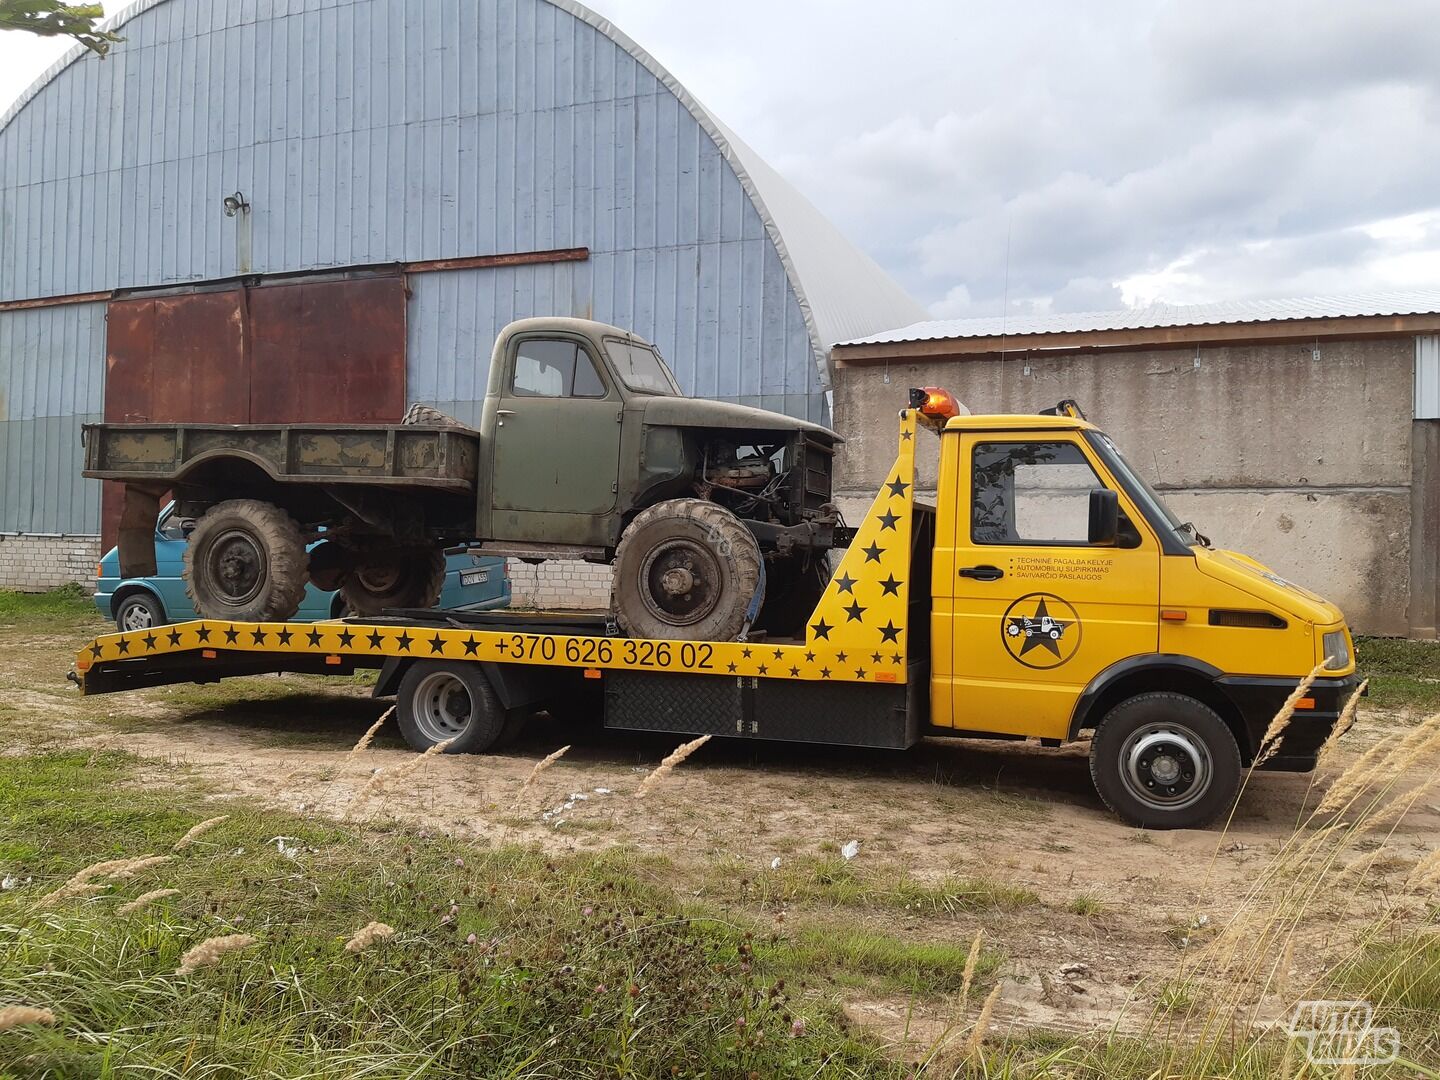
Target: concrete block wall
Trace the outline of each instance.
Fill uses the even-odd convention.
[[[1033,413],[1073,397],[1183,519],[1190,519],[1217,544],[1253,555],[1282,575],[1336,601],[1356,629],[1369,634],[1434,636],[1435,615],[1417,602],[1426,588],[1434,596],[1433,551],[1415,550],[1411,523],[1428,483],[1412,462],[1414,338],[1410,337],[1103,352],[986,356],[839,364],[835,384],[835,423],[847,439],[837,462],[837,490],[847,514],[866,505],[895,457],[894,415],[908,386],[944,385],[976,413]],[[926,437],[919,448],[921,489],[935,489],[937,440]]]
[[[77,583],[93,588],[96,566],[101,556],[99,536],[0,533],[0,588],[29,592],[40,592],[66,584]]]
[[[517,559],[509,559],[508,563],[512,592],[512,606],[557,609],[604,609],[609,607],[612,573],[610,566],[577,561],[548,561],[538,564],[528,564]]]

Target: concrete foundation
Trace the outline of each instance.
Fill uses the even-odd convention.
[[[837,463],[837,484],[848,513],[866,504],[894,458],[894,416],[909,386],[939,385],[951,390],[975,413],[1034,413],[1072,397],[1115,441],[1182,519],[1191,520],[1218,545],[1240,550],[1340,604],[1358,632],[1387,635],[1435,636],[1437,540],[1440,536],[1440,434],[1419,432],[1429,421],[1412,421],[1415,339],[1404,338],[1009,356],[972,356],[916,362],[840,362],[835,383],[835,424],[847,439]],[[933,489],[938,441],[925,437],[921,485]]]
[[[77,582],[93,589],[96,565],[101,557],[99,536],[0,533],[0,588],[31,592],[39,592]]]

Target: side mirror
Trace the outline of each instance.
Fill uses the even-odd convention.
[[[1104,488],[1090,490],[1089,498],[1088,542],[1093,545],[1113,545],[1117,541],[1119,529],[1119,508],[1118,495],[1115,491]]]

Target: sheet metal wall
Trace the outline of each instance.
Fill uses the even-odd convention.
[[[777,406],[816,420],[828,415],[814,357],[790,284],[755,209],[729,166],[683,104],[633,58],[593,28],[541,0],[166,0],[130,19],[109,59],[81,58],[62,71],[0,131],[0,300],[223,278],[246,269],[261,273],[583,246],[593,251],[589,265],[524,267],[417,277],[410,317],[409,397],[450,404],[476,401],[493,332],[512,314],[579,313],[627,325],[656,340],[690,392]],[[62,508],[19,502],[8,483],[0,505],[0,529],[35,528],[37,516],[59,521]],[[252,263],[237,264],[237,220],[223,217],[220,200],[238,189],[251,201]],[[52,372],[64,359],[46,339],[31,338],[35,370]]]
[[[99,482],[82,479],[83,451],[80,442],[81,424],[102,419],[105,375],[105,304],[95,303],[4,312],[0,312],[0,532],[97,533],[100,511]]]

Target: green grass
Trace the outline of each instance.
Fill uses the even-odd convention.
[[[1440,643],[1384,638],[1358,638],[1356,642],[1357,662],[1360,672],[1370,679],[1370,702],[1383,708],[1406,708],[1429,712],[1440,709]]]
[[[90,591],[77,584],[71,584],[42,593],[24,593],[0,588],[0,621],[20,620],[41,625],[68,626],[92,622],[98,630],[106,622],[93,605]]]

